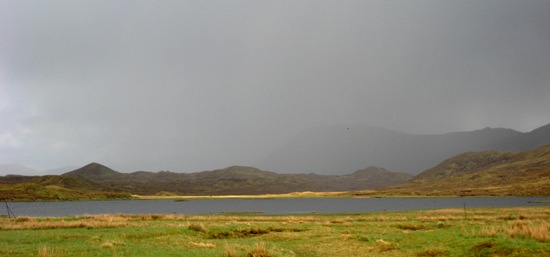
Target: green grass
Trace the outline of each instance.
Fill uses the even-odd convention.
[[[18,184],[0,184],[0,199],[4,200],[5,199],[21,201],[47,201],[70,200],[89,200],[93,199],[96,200],[119,199],[131,199],[132,197],[130,193],[98,191],[85,189],[71,189],[53,185],[42,185],[35,183],[20,183]]]
[[[16,219],[0,218],[0,256],[550,256],[550,208],[525,208],[469,209],[465,217],[463,209],[451,209],[418,211],[319,215],[108,215],[48,218],[20,217]]]

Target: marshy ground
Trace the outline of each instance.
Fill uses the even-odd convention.
[[[366,213],[357,214],[263,215],[248,213],[237,213],[225,215],[97,215],[69,217],[38,218],[34,217],[0,218],[0,256],[550,256],[550,208],[520,208],[448,209],[417,211]]]

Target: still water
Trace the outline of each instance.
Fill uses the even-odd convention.
[[[73,201],[51,202],[8,202],[8,206],[15,215],[20,216],[65,216],[91,214],[196,214],[242,212],[256,212],[266,214],[297,214],[320,213],[348,213],[427,209],[446,208],[503,207],[534,206],[550,206],[550,197],[490,197],[488,198],[311,198],[289,199],[210,199],[181,201],[167,200],[125,200],[103,201]],[[0,208],[0,215],[7,215],[7,208]]]

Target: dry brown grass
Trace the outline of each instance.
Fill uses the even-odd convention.
[[[376,245],[378,251],[382,252],[389,251],[397,249],[399,249],[399,246],[395,243],[390,242],[382,239],[379,239],[375,241],[375,245]]]
[[[246,257],[272,257],[274,256],[265,245],[263,242],[262,242],[255,244],[252,250],[246,254]]]
[[[127,219],[116,215],[97,215],[93,216],[85,216],[73,219],[57,218],[44,218],[24,217],[20,217],[14,220],[4,220],[0,221],[0,229],[8,230],[19,229],[50,229],[73,228],[112,228],[129,226],[128,225]]]
[[[292,216],[294,215],[286,216],[249,216],[245,215],[241,216],[211,215],[198,215],[186,217],[186,220],[200,222],[200,221],[207,222],[213,221],[222,222],[275,222],[298,223],[314,223],[323,221],[324,217],[316,216],[312,216],[306,215],[304,216],[300,215]]]
[[[513,238],[521,237],[534,239],[541,242],[545,242],[550,241],[550,223],[546,222],[538,223],[534,223],[531,221],[518,221],[514,221],[507,224],[501,225],[492,226],[483,228],[479,233],[484,236],[495,237],[501,235],[507,235]]]
[[[236,244],[236,245],[225,244],[225,253],[227,257],[235,257],[239,256],[254,257],[269,257],[280,256],[272,252],[276,249],[271,249],[266,246],[264,242],[259,242],[252,246],[248,246]]]
[[[237,257],[238,255],[236,251],[233,246],[232,246],[228,244],[225,245],[225,250],[227,257]]]
[[[6,230],[21,229],[45,229],[68,228],[109,228],[139,226],[141,221],[186,221],[189,229],[207,233],[209,229],[202,223],[219,222],[224,224],[239,222],[275,222],[283,224],[344,224],[354,222],[427,222],[438,221],[442,222],[462,220],[485,222],[489,224],[495,222],[529,221],[535,224],[541,224],[542,231],[550,221],[550,210],[546,209],[520,208],[500,208],[498,209],[468,209],[465,214],[463,209],[450,209],[422,211],[415,216],[402,215],[398,213],[388,213],[373,215],[347,215],[336,218],[320,215],[298,215],[268,216],[258,215],[254,216],[244,215],[187,215],[168,214],[164,215],[160,214],[129,215],[125,214],[105,215],[88,215],[76,217],[49,217],[45,218],[21,216],[15,219],[0,219],[0,229]],[[517,224],[508,230],[522,231],[521,226]],[[537,234],[536,229],[531,228],[533,224],[528,226],[532,231],[526,234]],[[485,232],[489,235],[492,228],[487,228]],[[181,222],[176,225],[182,226]]]
[[[54,257],[63,256],[65,252],[64,250],[55,248],[51,248],[44,245],[42,246],[40,246],[37,250],[37,256],[40,257]]]
[[[110,240],[112,241],[107,241],[102,243],[101,246],[103,248],[112,248],[118,246],[124,246],[125,244],[124,242],[116,240]]]
[[[33,217],[21,216],[15,219],[0,219],[0,229],[8,230],[21,229],[51,229],[74,228],[112,228],[132,226],[134,224],[140,221],[153,221],[157,220],[170,221],[182,221],[187,219],[185,215],[166,214],[168,215],[160,214],[128,215],[126,214],[100,214],[98,215],[87,215],[75,217],[47,217],[43,218],[39,217]]]
[[[208,229],[207,228],[204,224],[200,223],[198,224],[190,224],[188,227],[188,229],[199,232],[208,233]]]
[[[481,210],[477,209],[468,209],[465,211],[462,209],[445,209],[428,211],[422,212],[417,218],[418,221],[446,221],[463,220],[491,222],[506,220],[520,220],[543,221],[550,221],[550,210],[540,209],[535,210],[527,208],[499,208],[498,210],[484,209]]]
[[[194,242],[190,242],[188,245],[189,247],[198,248],[215,248],[216,246],[215,244],[211,243],[204,243],[200,242],[198,243]]]

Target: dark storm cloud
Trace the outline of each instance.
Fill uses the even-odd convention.
[[[1,1],[0,9],[0,162],[15,162],[43,169],[98,161],[123,171],[152,170],[198,171],[236,164],[252,165],[272,150],[304,129],[317,126],[350,124],[379,126],[410,133],[438,133],[487,127],[507,127],[525,131],[550,122],[550,57],[549,2],[543,1],[139,1]]]

